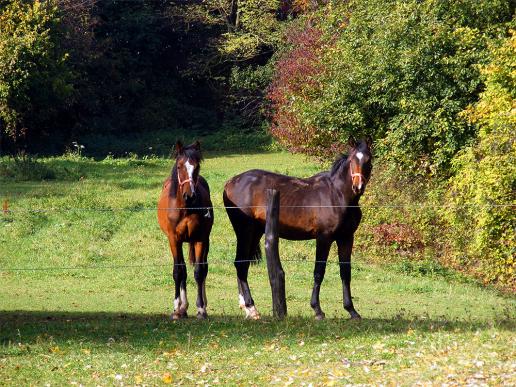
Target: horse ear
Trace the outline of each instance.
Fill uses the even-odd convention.
[[[195,150],[196,149],[198,151],[202,150],[201,149],[201,145],[199,141],[197,140],[192,144]]]
[[[177,156],[183,153],[183,145],[181,141],[179,140],[177,140],[175,147],[175,155]]]
[[[367,143],[368,148],[371,148],[373,143],[373,140],[371,135],[367,135],[365,139],[366,145]]]
[[[348,141],[348,145],[352,148],[356,147],[357,143],[356,139],[352,136],[354,135],[350,135]]]

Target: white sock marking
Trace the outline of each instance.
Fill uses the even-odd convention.
[[[181,304],[182,309],[187,310],[189,305],[188,303],[186,289],[181,288],[180,290],[180,294]]]

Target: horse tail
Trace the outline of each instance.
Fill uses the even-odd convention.
[[[192,266],[195,262],[195,252],[194,243],[189,243],[189,261]]]
[[[260,246],[260,244],[258,243],[255,248],[251,255],[250,259],[252,264],[258,264],[262,259],[262,252]]]

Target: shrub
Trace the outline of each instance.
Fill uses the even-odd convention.
[[[293,152],[299,152],[317,156],[329,154],[334,154],[343,148],[337,140],[337,132],[331,128],[322,128],[304,123],[300,112],[296,106],[311,104],[314,94],[319,92],[324,85],[320,80],[321,75],[325,71],[325,67],[320,58],[326,48],[322,30],[308,24],[303,28],[295,27],[286,34],[287,43],[291,48],[276,64],[276,73],[268,92],[268,98],[271,103],[271,122],[270,131],[279,141],[283,145]]]
[[[515,285],[515,276],[516,262],[514,257],[516,242],[514,230],[514,208],[516,204],[516,145],[514,131],[516,124],[516,65],[514,61],[516,54],[516,31],[512,29],[510,37],[506,38],[500,46],[492,48],[491,63],[482,70],[486,80],[486,90],[482,93],[480,101],[465,111],[465,116],[480,127],[478,140],[472,145],[466,148],[455,161],[456,173],[451,180],[451,188],[447,199],[454,204],[445,214],[451,225],[453,232],[450,239],[456,263],[475,270],[485,281],[498,281]]]
[[[10,159],[4,159],[0,164],[0,178],[5,178],[17,181],[29,181],[52,180],[56,178],[55,172],[50,168],[33,157],[25,154],[22,154],[18,156]]]
[[[476,100],[483,85],[477,66],[487,60],[487,42],[497,31],[498,26],[512,17],[509,1],[467,0],[458,3],[445,0],[408,1],[358,0],[337,5],[331,1],[324,11],[324,17],[317,19],[305,29],[306,35],[313,36],[314,24],[319,33],[314,40],[295,44],[278,64],[270,95],[274,111],[272,133],[293,150],[320,154],[328,149],[335,149],[351,134],[370,133],[376,138],[376,153],[408,174],[447,173],[453,156],[476,137],[475,127],[459,113]]]

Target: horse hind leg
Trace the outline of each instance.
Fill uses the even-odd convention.
[[[205,287],[206,283],[206,279],[208,271],[208,267],[207,256],[209,247],[208,242],[199,242],[195,244],[194,252],[195,254],[195,266],[194,277],[196,281],[198,288],[197,299],[196,303],[197,309],[197,319],[207,319],[207,306],[206,289]]]
[[[254,228],[247,233],[241,233],[237,234],[237,252],[235,261],[235,265],[237,272],[237,279],[239,295],[239,307],[244,310],[246,314],[245,318],[256,320],[260,319],[260,315],[254,303],[247,280],[249,267],[252,260],[258,259],[260,251],[259,250],[259,242],[263,233]]]

